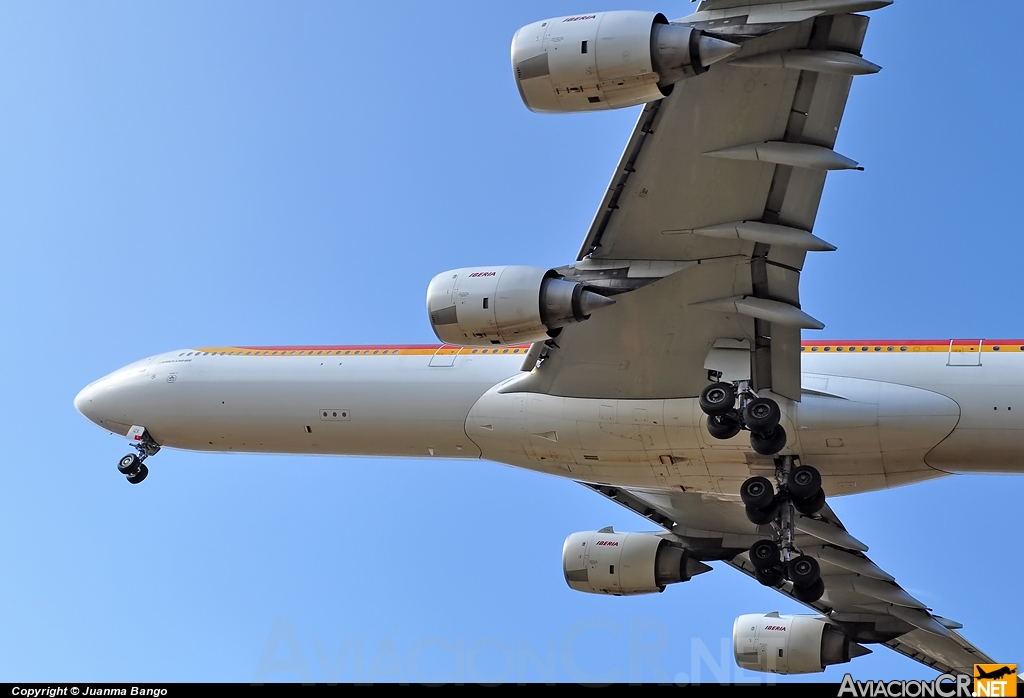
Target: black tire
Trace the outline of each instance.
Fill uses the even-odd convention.
[[[788,576],[795,586],[810,588],[821,578],[820,573],[820,566],[815,558],[805,555],[801,555],[790,560],[787,566]]]
[[[706,423],[706,427],[710,435],[715,439],[724,440],[730,439],[736,436],[742,429],[741,425],[734,419],[727,416],[719,415],[707,416]]]
[[[784,577],[781,571],[777,568],[770,568],[766,570],[755,570],[755,575],[754,575],[758,582],[767,587],[778,587],[784,581]]]
[[[778,545],[773,541],[765,539],[758,541],[752,545],[749,551],[749,557],[756,570],[767,570],[774,567],[778,567],[781,561],[781,553]]]
[[[751,432],[750,441],[752,449],[759,454],[766,456],[773,456],[780,452],[786,445],[788,438],[786,433],[783,427],[780,425],[775,427],[772,431],[765,434],[757,432]]]
[[[777,508],[774,503],[763,509],[756,509],[749,506],[745,507],[746,515],[749,521],[754,524],[759,526],[769,524],[776,519],[777,512]]]
[[[807,587],[794,586],[793,591],[793,596],[799,601],[806,603],[812,603],[817,601],[823,596],[825,589],[824,581],[819,578],[813,586]]]
[[[131,476],[136,475],[143,466],[142,462],[136,454],[130,454],[123,457],[118,464],[118,471],[127,476]]]
[[[749,478],[741,485],[740,495],[743,502],[746,506],[756,509],[765,509],[771,505],[774,499],[775,493],[771,481],[764,477],[757,476]]]
[[[132,484],[138,484],[145,480],[148,475],[149,471],[147,467],[143,464],[140,464],[138,472],[133,475],[129,475],[127,478],[128,482]]]
[[[793,499],[794,506],[799,513],[810,516],[817,513],[824,507],[826,499],[824,491],[819,488],[816,495],[809,499]]]
[[[821,476],[817,469],[811,466],[798,466],[790,471],[787,481],[787,486],[790,493],[794,499],[811,500],[816,496],[822,485]]]
[[[734,386],[730,383],[718,382],[705,387],[702,391],[699,398],[699,405],[703,412],[710,416],[724,415],[734,408],[736,394]]]
[[[772,399],[758,397],[747,403],[743,410],[743,420],[749,430],[756,432],[769,432],[779,425],[781,418],[781,411],[777,403]]]

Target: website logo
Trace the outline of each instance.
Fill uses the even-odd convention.
[[[1017,664],[975,664],[974,669],[974,696],[981,697],[1017,697]]]

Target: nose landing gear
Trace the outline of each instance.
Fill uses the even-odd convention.
[[[808,516],[817,513],[825,505],[825,494],[821,487],[821,474],[812,466],[795,466],[795,457],[783,456],[776,459],[776,473],[777,491],[773,488],[771,481],[764,477],[751,477],[742,484],[740,493],[749,520],[758,526],[772,524],[775,532],[774,538],[757,541],[750,549],[748,555],[758,581],[767,586],[778,586],[788,579],[793,585],[792,595],[801,602],[812,603],[821,598],[825,590],[817,560],[801,552],[794,544],[795,530],[795,511]]]
[[[750,445],[756,453],[768,456],[775,455],[785,447],[788,437],[780,423],[781,411],[777,403],[769,398],[758,397],[750,388],[745,380],[737,384],[722,382],[713,383],[702,390],[698,403],[707,417],[706,424],[709,434],[716,439],[731,439],[743,429],[750,430]]]
[[[149,468],[143,463],[148,457],[154,455],[160,450],[160,446],[153,440],[144,427],[134,425],[128,433],[128,438],[131,439],[136,452],[125,456],[118,463],[118,471],[127,478],[128,482],[132,484],[138,484],[145,480],[149,473]]]

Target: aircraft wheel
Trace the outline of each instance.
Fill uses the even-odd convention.
[[[765,508],[761,509],[757,509],[749,506],[745,507],[745,512],[748,519],[751,523],[759,526],[768,524],[775,520],[777,513],[777,507],[773,504]]]
[[[822,482],[820,473],[813,466],[798,466],[790,471],[787,481],[787,486],[791,495],[796,499],[810,500],[816,497],[818,492],[821,488]]]
[[[772,503],[775,495],[772,483],[767,478],[758,476],[749,478],[742,484],[740,493],[743,503],[749,507],[756,509],[765,509]]]
[[[714,439],[725,440],[730,439],[736,436],[741,430],[741,425],[735,420],[727,416],[721,415],[713,415],[707,417],[706,426],[709,433]]]
[[[743,411],[743,418],[747,428],[754,432],[770,432],[779,424],[781,417],[781,412],[777,402],[768,398],[756,398],[747,403]]]
[[[799,601],[806,603],[812,603],[819,600],[823,596],[825,589],[823,580],[819,578],[815,584],[809,587],[794,586],[793,591],[793,596]]]
[[[797,586],[808,588],[812,587],[816,582],[820,580],[820,566],[815,558],[805,555],[801,555],[789,561],[788,566],[788,575],[790,580]]]
[[[136,454],[130,454],[125,456],[119,461],[118,470],[122,474],[131,477],[139,472],[140,468],[144,467],[142,462]]]
[[[724,415],[734,408],[736,395],[735,387],[731,383],[719,382],[705,387],[702,391],[699,398],[699,405],[703,412],[710,416]]]
[[[148,468],[144,464],[140,464],[139,469],[135,474],[127,476],[128,482],[132,484],[138,484],[145,480],[149,472]]]
[[[778,587],[784,580],[784,576],[778,568],[770,568],[766,570],[755,570],[755,577],[760,584],[769,587]]]
[[[783,427],[780,424],[771,431],[767,433],[751,432],[750,441],[752,449],[759,454],[766,456],[771,456],[776,454],[784,448],[787,442],[788,437]]]
[[[749,557],[756,570],[767,570],[778,566],[781,561],[781,555],[779,547],[774,541],[765,539],[759,541],[752,545],[749,551]]]
[[[812,515],[817,513],[824,507],[826,498],[823,490],[819,488],[816,494],[809,499],[793,499],[794,506],[799,513],[806,515]]]

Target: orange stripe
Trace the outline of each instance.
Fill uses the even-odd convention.
[[[990,340],[966,339],[952,340],[835,340],[820,342],[802,342],[802,352],[845,352],[864,353],[915,352],[958,353],[983,352],[1024,352],[1024,340],[1018,339]]]

